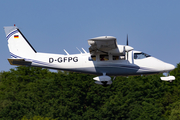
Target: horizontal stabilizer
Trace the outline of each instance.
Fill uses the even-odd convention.
[[[175,80],[175,77],[173,76],[169,76],[165,77],[160,77],[161,80],[166,81],[171,81]]]
[[[25,65],[29,65],[27,66],[31,65],[32,62],[30,61],[26,61],[23,59],[17,59],[9,58],[8,60],[11,65],[16,65],[20,66]]]

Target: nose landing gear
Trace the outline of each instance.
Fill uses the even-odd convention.
[[[169,72],[168,71],[166,77],[161,77],[159,78],[163,81],[173,82],[171,81],[175,80],[175,77],[174,76],[170,76]]]

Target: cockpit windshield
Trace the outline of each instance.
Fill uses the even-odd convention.
[[[134,59],[141,59],[146,58],[151,56],[145,53],[141,52],[142,53],[134,53]]]

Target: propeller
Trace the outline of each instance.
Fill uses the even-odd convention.
[[[127,33],[127,37],[126,46],[125,46],[124,47],[124,51],[123,52],[125,56],[125,53],[129,51],[126,51],[126,47],[127,45],[128,47],[128,35]]]
[[[127,60],[128,60],[128,52],[129,52],[134,49],[130,46],[129,47],[128,39],[128,35],[127,33],[127,38],[126,45],[124,45],[124,49],[123,53]],[[126,53],[127,53],[127,54],[126,55]],[[127,57],[126,58],[126,56],[127,56]]]
[[[127,41],[126,45],[128,46],[128,33],[127,36]]]
[[[128,46],[128,33],[127,36],[127,41],[126,45]],[[128,50],[127,52],[127,61],[128,59]]]

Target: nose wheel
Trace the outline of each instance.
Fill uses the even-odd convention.
[[[175,80],[175,77],[174,76],[170,76],[169,72],[167,72],[166,77],[161,77],[159,78],[163,81],[173,82],[171,81]]]

